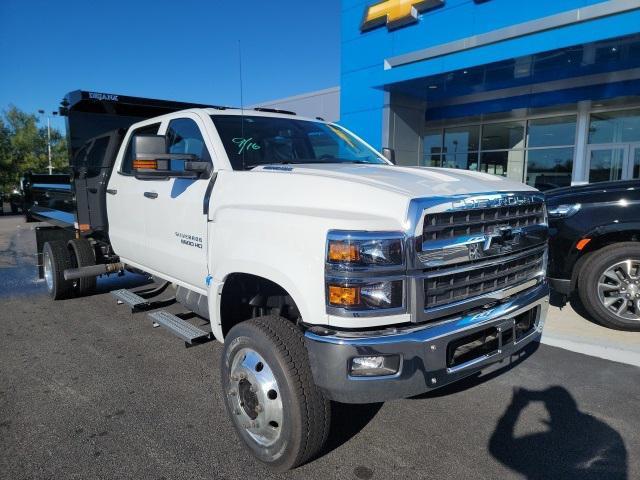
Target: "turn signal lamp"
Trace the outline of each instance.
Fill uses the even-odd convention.
[[[331,305],[338,306],[354,306],[360,304],[360,289],[357,287],[345,287],[330,285],[329,288],[329,301]]]
[[[157,161],[155,160],[139,160],[137,159],[133,161],[133,168],[137,170],[157,170]]]
[[[329,261],[334,262],[357,262],[360,260],[360,256],[359,252],[358,245],[350,243],[341,242],[331,242],[329,245]]]

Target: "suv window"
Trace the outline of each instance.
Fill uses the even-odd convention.
[[[123,159],[120,171],[124,174],[133,174],[133,144],[132,140],[134,135],[141,134],[156,135],[160,126],[160,123],[153,124],[141,127],[133,131],[129,139],[128,145]]]
[[[204,161],[211,162],[211,158],[207,149],[201,132],[196,122],[190,119],[185,118],[181,119],[175,119],[170,122],[166,133],[168,153],[183,154],[192,154],[197,155],[200,161]],[[172,159],[170,169],[174,171],[180,171],[184,169],[184,160],[176,160]]]

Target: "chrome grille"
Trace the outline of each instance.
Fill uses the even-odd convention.
[[[480,235],[484,234],[497,225],[518,228],[544,223],[544,210],[543,201],[523,205],[505,206],[493,208],[480,208],[458,211],[427,214],[424,221],[423,234],[423,241],[427,242],[450,239],[461,236]]]
[[[503,192],[495,193],[464,195],[451,198],[434,199],[432,203],[423,202],[419,226],[416,230],[415,266],[421,269],[420,281],[416,282],[416,302],[420,312],[416,321],[436,321],[453,315],[507,299],[520,292],[536,285],[544,278],[548,229],[543,195],[538,192]]]
[[[429,271],[424,281],[425,303],[425,309],[434,308],[513,287],[532,279],[539,275],[544,266],[544,249],[538,249],[534,252],[528,252],[508,259],[504,259],[498,263],[490,263],[478,261],[469,263],[457,268],[436,269]]]

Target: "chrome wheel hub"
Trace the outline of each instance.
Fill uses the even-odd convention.
[[[248,348],[243,348],[236,353],[231,366],[228,396],[235,420],[259,445],[266,447],[273,445],[279,438],[282,430],[283,414],[283,406],[277,381],[270,367],[258,353]]]
[[[615,264],[604,271],[598,282],[598,296],[599,300],[604,307],[617,316],[626,320],[631,320],[640,321],[640,260],[634,260],[628,259]]]
[[[43,264],[44,276],[47,287],[49,291],[53,290],[53,274],[52,261],[49,254],[46,250],[44,253]]]

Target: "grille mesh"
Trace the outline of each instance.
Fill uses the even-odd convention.
[[[478,266],[478,268],[456,273],[447,274],[445,270],[442,274],[437,270],[433,273],[437,275],[424,280],[425,299],[425,309],[437,307],[459,301],[512,287],[534,277],[543,268],[544,250],[539,251],[511,260],[486,266]]]
[[[426,216],[424,221],[423,238],[424,242],[450,239],[460,236],[482,234],[486,233],[490,227],[498,225],[510,226],[514,228],[519,228],[544,223],[544,210],[542,201],[525,205],[507,206],[430,214]]]

